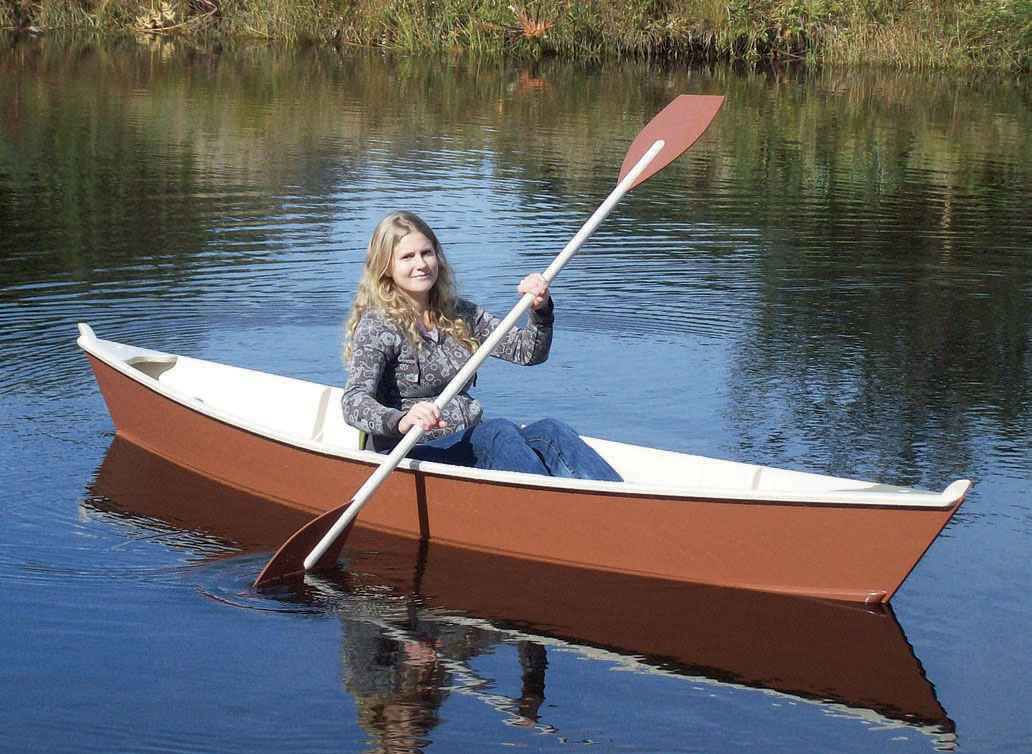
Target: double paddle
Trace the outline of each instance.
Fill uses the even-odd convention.
[[[674,160],[700,137],[714,117],[724,98],[717,95],[680,95],[651,120],[633,141],[624,159],[617,186],[542,274],[550,283],[626,193]],[[328,511],[301,528],[284,543],[266,565],[253,585],[257,588],[271,586],[302,577],[309,570],[327,570],[336,564],[352,523],[379,487],[422,436],[421,427],[413,426],[348,502]],[[491,334],[479,347],[433,403],[442,410],[460,391],[508,332],[531,306],[533,294],[525,294]]]

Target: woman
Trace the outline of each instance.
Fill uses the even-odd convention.
[[[371,436],[373,449],[387,453],[415,425],[424,431],[423,441],[408,454],[411,458],[453,464],[557,476],[622,481],[619,475],[567,425],[549,418],[521,428],[506,419],[482,420],[482,406],[468,393],[469,384],[441,411],[433,402],[482,342],[501,321],[472,303],[454,296],[452,275],[436,236],[426,223],[412,213],[395,212],[382,219],[372,235],[359,288],[348,325],[345,358],[350,372],[342,401],[346,421]],[[526,329],[512,329],[491,355],[526,366],[546,361],[552,340],[553,307],[546,279],[537,273],[522,279],[517,291],[534,296]]]

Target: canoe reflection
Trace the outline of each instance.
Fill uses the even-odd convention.
[[[834,703],[921,728],[933,735],[951,734],[954,729],[890,607],[859,605],[677,583],[531,562],[395,537],[356,526],[348,541],[342,568],[328,576],[308,579],[297,599],[311,598],[314,592],[338,613],[342,624],[342,681],[358,703],[362,724],[391,750],[420,750],[446,694],[458,691],[476,695],[505,713],[507,723],[542,726],[537,711],[544,698],[548,647],[556,644],[648,672],[660,672],[772,690],[823,703]],[[273,550],[306,521],[306,515],[194,474],[116,437],[96,475],[87,505],[126,516],[139,516],[221,542],[214,555]],[[490,683],[472,673],[469,659],[496,650],[501,643],[517,647],[523,689],[514,698],[491,694]]]

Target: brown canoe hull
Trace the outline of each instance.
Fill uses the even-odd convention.
[[[946,508],[757,502],[602,492],[495,482],[411,469],[398,469],[384,482],[358,521],[367,528],[485,552],[614,572],[720,586],[866,602],[888,601],[956,510],[957,504]],[[168,397],[88,354],[118,435],[154,453],[214,479],[315,516],[348,500],[376,465],[275,440],[215,418]]]

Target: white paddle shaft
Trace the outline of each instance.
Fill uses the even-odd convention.
[[[423,433],[422,429],[417,425],[412,427],[356,493],[347,509],[316,545],[304,561],[305,570],[311,570],[344,529],[357,517],[360,511],[371,498],[373,493],[419,440]],[[596,210],[542,274],[550,283],[615,206],[631,188],[638,177],[656,157],[664,146],[664,140],[657,140]],[[478,348],[433,403],[442,410],[462,389],[502,339],[529,308],[534,298],[533,294],[525,294],[498,326]]]

